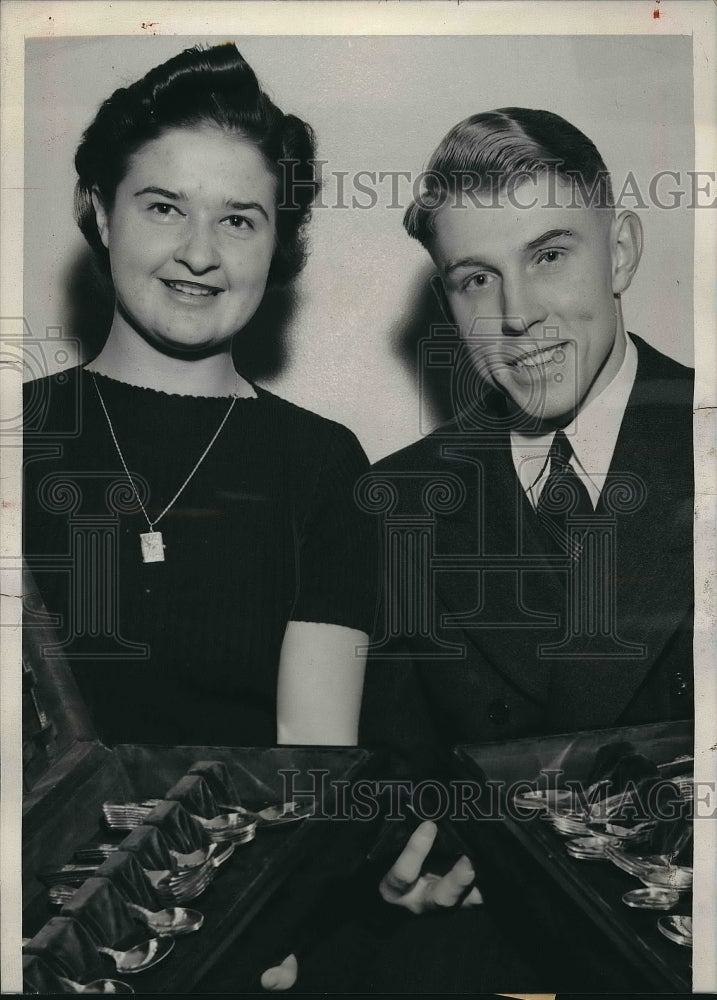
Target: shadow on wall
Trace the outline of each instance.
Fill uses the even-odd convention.
[[[82,360],[88,360],[96,355],[103,346],[112,321],[114,298],[111,282],[100,270],[90,250],[82,250],[68,268],[66,282],[69,312],[69,335],[79,341]]]
[[[391,338],[395,354],[408,369],[416,381],[422,424],[439,425],[451,419],[455,416],[454,395],[454,371],[460,352],[457,330],[445,313],[434,288],[438,279],[433,268],[428,265],[418,276],[405,308],[403,320],[395,324],[391,332]]]
[[[287,366],[289,358],[287,331],[295,311],[296,293],[292,287],[269,289],[254,317],[236,338],[233,347],[234,361],[239,371],[251,380],[259,380],[278,376]],[[114,295],[110,280],[101,271],[90,250],[83,250],[68,269],[67,280],[70,326],[70,336],[79,341],[82,360],[88,360],[97,355],[102,348],[111,325],[114,306]]]
[[[269,288],[256,313],[234,340],[233,353],[236,367],[246,377],[253,381],[278,377],[287,369],[290,360],[288,331],[292,323],[297,303],[297,293],[292,285],[285,287]]]

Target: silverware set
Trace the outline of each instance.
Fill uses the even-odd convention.
[[[272,804],[254,811],[238,804],[219,804],[219,799],[237,797],[230,781],[215,799],[210,789],[186,777],[179,781],[165,797],[123,802],[106,801],[102,805],[102,815],[106,829],[131,833],[141,827],[154,827],[145,861],[140,860],[145,833],[138,831],[139,840],[125,848],[135,856],[135,874],[140,867],[154,895],[156,911],[126,898],[128,890],[122,893],[127,910],[154,936],[124,951],[104,945],[96,945],[97,951],[112,958],[119,973],[130,975],[151,968],[166,957],[174,946],[174,938],[198,930],[204,924],[204,914],[185,906],[204,892],[216,876],[219,868],[232,856],[236,846],[253,840],[258,828],[269,829],[302,820],[313,812],[312,804],[302,805],[295,801]],[[53,906],[64,907],[72,901],[78,888],[97,875],[98,871],[113,855],[124,850],[124,839],[114,843],[107,841],[90,844],[75,851],[71,863],[43,869],[38,875],[48,888],[49,901]],[[60,976],[69,992],[132,994],[132,988],[120,980],[98,979],[85,983]],[[179,839],[167,832],[176,820]],[[202,844],[192,850],[178,850],[192,844]],[[158,869],[145,867],[148,863],[157,865]]]
[[[204,921],[204,915],[198,911],[181,907],[170,907],[157,911],[153,911],[125,899],[126,906],[156,935],[162,937],[175,937],[199,930]],[[61,906],[70,901],[76,890],[75,887],[67,885],[54,885],[48,889],[48,900],[54,905]]]
[[[170,849],[170,855],[177,867],[164,870],[143,869],[164,907],[181,906],[197,898],[209,885],[214,878],[219,867],[232,856],[235,844],[212,842],[207,846],[185,855]],[[109,854],[121,849],[121,845],[101,844],[78,851],[76,856],[89,863],[63,865],[55,869],[45,869],[42,873],[42,879],[52,892],[55,887],[76,888],[97,873],[97,869]]]
[[[147,871],[147,875],[164,907],[190,902],[202,894],[215,877],[217,869],[230,857],[234,850],[234,844],[219,845],[212,843],[207,850],[207,857],[202,863],[189,867],[179,868],[175,871]]]
[[[190,813],[192,817],[206,832],[210,840],[217,844],[224,843],[242,844],[251,841],[256,833],[258,816],[241,807],[234,807],[234,811],[229,811],[213,818],[207,818]],[[154,808],[162,800],[146,800],[139,803],[103,803],[103,816],[108,827],[115,830],[128,831],[144,824]],[[184,866],[191,866],[190,862],[185,860],[180,863]]]

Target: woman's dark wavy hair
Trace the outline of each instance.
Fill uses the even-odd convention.
[[[577,128],[558,115],[544,110],[510,107],[470,116],[452,128],[441,142],[430,159],[424,178],[423,190],[407,209],[402,222],[408,234],[430,249],[435,214],[451,195],[462,199],[472,190],[479,190],[484,184],[492,191],[503,192],[511,184],[549,171],[573,185],[573,191],[592,207],[611,208],[614,204],[610,175],[600,154],[592,141]]]
[[[306,261],[305,227],[319,186],[315,174],[315,142],[312,128],[296,116],[283,114],[262,90],[256,76],[232,42],[207,48],[191,47],[152,70],[129,87],[118,89],[102,104],[92,124],[86,130],[76,152],[75,163],[78,176],[75,192],[75,219],[104,270],[109,273],[109,256],[97,229],[91,191],[96,188],[107,210],[112,208],[117,187],[128,170],[130,159],[141,147],[172,128],[212,124],[252,141],[277,179],[277,244],[269,274],[269,282],[282,285],[296,276]]]

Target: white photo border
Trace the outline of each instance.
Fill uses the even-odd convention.
[[[717,161],[717,5],[711,0],[617,0],[564,2],[519,0],[427,0],[423,2],[341,2],[337,0],[193,0],[189,2],[96,2],[92,0],[5,0],[0,9],[2,41],[0,90],[3,96],[1,115],[0,219],[0,408],[16,413],[22,378],[12,351],[6,347],[22,328],[23,311],[23,94],[25,42],[27,38],[110,35],[212,35],[491,35],[689,35],[693,40],[695,170],[713,170]],[[713,789],[709,807],[717,818],[715,787],[717,776],[717,640],[715,620],[715,594],[717,557],[716,476],[717,335],[716,331],[717,209],[695,212],[694,290],[696,518],[695,522],[696,670],[695,778],[700,787]],[[2,523],[0,543],[2,669],[0,673],[0,723],[2,738],[0,785],[0,856],[2,867],[0,963],[3,993],[22,992],[21,956],[21,746],[17,737],[21,715],[20,670],[20,485],[18,448],[0,452]],[[694,943],[693,991],[699,993],[717,992],[717,840],[713,824],[705,820],[695,828]]]

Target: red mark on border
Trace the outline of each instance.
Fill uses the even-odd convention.
[[[157,25],[159,23],[157,22],[142,22],[140,26],[144,29],[148,29],[153,27]]]
[[[657,6],[653,12],[653,19],[659,19],[660,17],[660,13],[659,6],[660,0],[654,0],[657,5]]]

